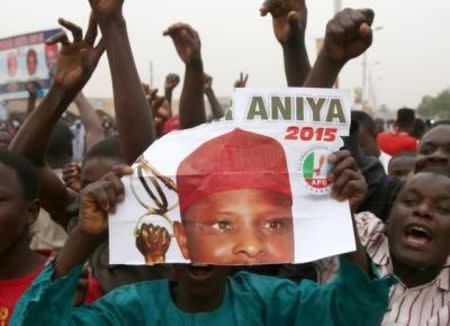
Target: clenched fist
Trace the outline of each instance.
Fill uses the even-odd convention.
[[[141,253],[144,257],[147,265],[153,265],[157,263],[165,263],[165,255],[169,247],[171,242],[171,238],[169,233],[165,227],[155,226],[152,223],[148,224],[144,223],[139,228],[136,233],[136,246]]]
[[[176,88],[180,81],[180,77],[177,74],[171,73],[166,76],[165,85],[165,90],[172,91]]]
[[[212,86],[213,78],[209,75],[205,73],[204,75],[204,79],[203,88],[204,92],[211,90]]]
[[[374,19],[374,12],[370,9],[355,10],[353,9],[344,9],[344,10],[336,14],[336,16],[328,23],[324,43],[324,48],[328,56],[332,61],[340,63],[345,63],[351,59],[360,55],[366,51],[372,44],[372,31],[371,27]]]

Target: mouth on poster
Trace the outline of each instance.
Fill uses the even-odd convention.
[[[26,88],[28,83],[33,83],[37,89],[40,96],[43,96],[50,86],[51,82],[51,76],[56,66],[59,49],[57,45],[46,45],[45,41],[56,34],[63,31],[60,29],[51,29],[0,39],[0,99],[7,99],[26,98],[27,94]]]
[[[349,135],[351,98],[348,90],[325,89],[288,88],[284,89],[236,89],[232,107],[222,120],[201,125],[195,128],[173,132],[154,142],[134,164],[134,174],[123,178],[125,189],[125,200],[109,218],[110,264],[136,265],[166,263],[186,263],[228,265],[303,263],[355,250],[354,237],[349,202],[336,202],[330,195],[331,184],[327,177],[332,168],[327,159],[329,155],[344,146],[341,137]]]

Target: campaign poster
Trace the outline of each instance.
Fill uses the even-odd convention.
[[[110,264],[149,265],[164,263],[187,263],[225,265],[303,263],[355,250],[355,246],[349,202],[337,202],[329,195],[332,185],[327,177],[332,167],[328,162],[327,157],[344,146],[341,137],[349,135],[351,99],[350,92],[345,90],[296,88],[280,89],[245,89],[236,89],[232,107],[222,120],[201,125],[195,128],[173,132],[154,142],[133,165],[134,174],[123,179],[125,187],[125,200],[109,218]]]
[[[31,82],[35,84],[38,90],[39,96],[43,96],[49,88],[51,84],[51,78],[55,68],[59,51],[58,45],[49,45],[45,44],[46,40],[56,34],[60,33],[62,29],[53,29],[0,39],[0,99],[8,99],[27,98],[27,93],[26,88],[27,84]]]

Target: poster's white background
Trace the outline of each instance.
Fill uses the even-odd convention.
[[[307,122],[265,121],[244,121],[250,97],[255,94],[266,94],[267,98],[272,94],[292,95],[337,96],[343,100],[347,123],[337,127],[341,136],[348,135],[350,120],[350,95],[348,91],[315,89],[262,90],[244,89],[237,92],[234,99],[234,121],[205,124],[193,129],[174,132],[156,141],[144,154],[144,158],[159,172],[175,181],[178,165],[182,160],[203,143],[238,128],[271,136],[282,144],[286,154],[293,198],[293,208],[295,247],[295,263],[302,263],[354,250],[355,246],[350,212],[348,202],[338,203],[328,195],[316,195],[309,192],[299,167],[304,154],[314,146],[325,146],[334,152],[344,145],[340,137],[334,143],[293,141],[285,141],[286,127],[290,125],[310,125],[311,115],[305,115]],[[134,233],[138,220],[146,211],[133,196],[131,185],[132,183],[139,198],[147,204],[152,205],[150,199],[140,184],[136,174],[124,179],[126,201],[118,207],[117,213],[110,217],[110,264],[144,264],[144,258],[136,248]],[[186,262],[182,256],[175,239],[173,238],[165,260],[169,263]],[[173,235],[172,229],[163,218],[156,216],[146,216],[143,222],[166,226]],[[178,202],[177,194],[165,188],[165,192],[170,206]],[[174,221],[180,221],[178,206],[167,214]],[[329,127],[333,125],[322,122],[313,126]]]

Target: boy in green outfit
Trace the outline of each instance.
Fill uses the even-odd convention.
[[[72,299],[83,263],[108,234],[108,213],[114,212],[117,204],[124,200],[124,189],[120,177],[131,173],[130,167],[122,166],[107,175],[100,181],[88,186],[81,192],[79,222],[56,260],[46,268],[18,303],[11,319],[12,325],[180,325],[255,325],[279,323],[283,325],[379,325],[387,307],[389,287],[395,282],[392,278],[379,279],[371,272],[370,263],[357,238],[357,251],[340,257],[341,267],[339,277],[333,282],[323,287],[307,280],[298,284],[289,281],[242,272],[232,277],[227,277],[227,268],[201,265],[173,265],[173,280],[153,281],[138,283],[117,289],[91,305],[73,307]],[[329,158],[335,167],[329,178],[334,181],[333,196],[340,200],[349,199],[353,211],[364,197],[366,184],[349,152],[340,150]]]

